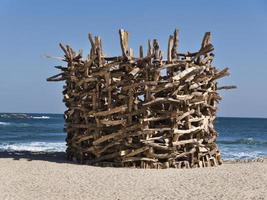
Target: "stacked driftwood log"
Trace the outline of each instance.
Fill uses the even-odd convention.
[[[63,72],[47,79],[49,81],[65,81],[63,94],[65,104],[68,109],[65,113],[65,126],[67,133],[67,158],[86,164],[105,166],[116,166],[146,168],[185,168],[215,166],[221,163],[220,153],[215,142],[217,134],[214,128],[214,122],[216,115],[217,104],[220,98],[216,90],[232,88],[228,86],[217,88],[217,79],[229,75],[228,68],[219,70],[212,66],[212,61],[214,56],[210,33],[205,34],[199,51],[194,53],[178,53],[179,39],[177,30],[169,37],[167,55],[167,59],[163,60],[163,56],[158,40],[148,41],[147,56],[140,45],[138,58],[134,56],[133,51],[128,45],[128,32],[121,30],[119,31],[122,56],[105,58],[100,37],[94,37],[89,33],[91,48],[90,55],[86,59],[82,59],[82,51],[77,53],[67,45],[59,44],[65,54],[63,60],[67,62],[67,67],[55,66]]]

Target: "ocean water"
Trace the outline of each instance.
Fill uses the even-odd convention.
[[[217,118],[215,126],[219,136],[217,140],[217,144],[219,145],[222,155],[222,159],[252,159],[262,157],[267,157],[267,118]]]
[[[63,115],[59,114],[12,114],[0,113],[0,151],[45,151],[50,152],[65,151],[66,146],[65,143],[65,134],[63,131],[64,126],[64,122]]]
[[[65,133],[63,132],[64,122],[63,115],[59,114],[10,114],[0,113],[0,151],[35,151],[58,152],[64,152],[66,147],[65,142]],[[217,131],[219,134],[217,141],[221,151],[223,159],[252,159],[260,157],[267,157],[267,119],[247,118],[217,118],[215,126]]]

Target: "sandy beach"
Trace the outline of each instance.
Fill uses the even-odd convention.
[[[226,163],[216,168],[188,169],[170,169],[162,170],[118,168],[103,168],[76,164],[65,161],[63,153],[47,154],[42,155],[25,153],[17,154],[0,153],[0,199],[4,200],[21,199],[107,199],[135,199],[221,199],[267,199],[267,161],[261,162],[239,163],[232,164]]]

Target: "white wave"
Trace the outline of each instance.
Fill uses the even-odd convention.
[[[1,125],[4,126],[11,126],[9,125],[16,127],[27,127],[31,125],[27,123],[15,123],[11,122],[13,123],[9,122],[0,122],[0,127]]]
[[[66,144],[64,142],[60,143],[52,142],[29,142],[29,143],[5,144],[0,144],[0,150],[3,151],[23,151],[40,152],[64,152],[66,148]]]
[[[266,155],[267,154],[261,151],[249,151],[235,152],[237,151],[230,152],[226,151],[228,152],[223,151],[223,148],[222,150],[222,155],[223,159],[229,160],[244,159],[254,159],[262,157],[265,157]]]
[[[48,116],[31,116],[31,118],[36,119],[50,119],[50,117]]]
[[[10,123],[8,122],[0,122],[0,125],[10,125]]]
[[[25,119],[29,118],[29,115],[24,113],[4,113],[0,114],[1,119],[2,118],[13,119]]]

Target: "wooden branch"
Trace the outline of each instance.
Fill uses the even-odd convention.
[[[47,78],[47,81],[58,81],[67,80],[63,77],[64,73],[60,73],[51,77]]]
[[[211,33],[210,32],[206,32],[203,38],[201,46],[201,49],[205,48],[207,45],[211,44]]]
[[[119,31],[120,37],[120,43],[121,45],[122,55],[127,58],[131,55],[130,54],[128,44],[128,32],[123,30],[124,29],[120,29]]]
[[[174,142],[171,144],[174,146],[182,145],[189,144],[201,144],[203,140],[191,139],[187,139],[189,140],[185,140]]]
[[[217,90],[219,90],[226,89],[224,90],[232,89],[236,89],[237,87],[233,85],[229,86],[222,86],[217,88]]]
[[[173,53],[172,50],[173,52],[174,39],[172,35],[169,37],[168,45],[168,49],[167,58],[168,63],[171,63],[172,61],[173,54],[172,56]]]
[[[149,149],[149,147],[145,146],[146,147],[142,147],[131,152],[126,155],[125,157],[132,157],[145,151]]]
[[[111,110],[97,112],[92,115],[96,117],[100,116],[104,116],[109,115],[116,113],[123,112],[127,110],[127,106],[126,105],[122,105],[124,106],[120,106],[115,108],[109,109]]]

